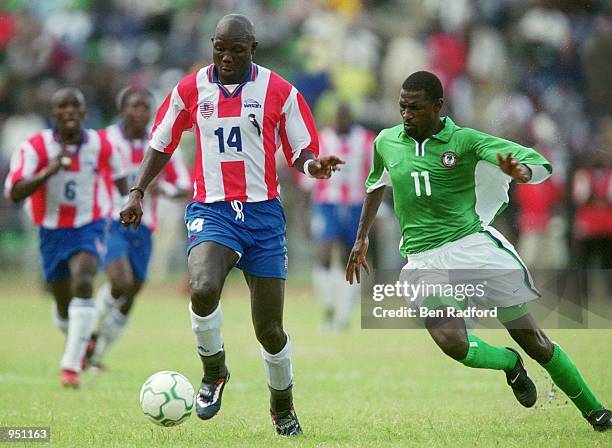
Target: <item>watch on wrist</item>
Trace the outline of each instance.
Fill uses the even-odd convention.
[[[303,167],[305,175],[311,178],[315,178],[315,176],[310,173],[309,168],[310,165],[315,162],[315,159],[310,159],[305,162]]]
[[[136,186],[134,186],[130,188],[128,194],[130,194],[135,191],[139,192],[141,196],[141,199],[144,198],[144,189],[140,187]]]

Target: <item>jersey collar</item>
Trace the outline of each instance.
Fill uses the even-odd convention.
[[[85,128],[81,128],[81,133],[80,140],[78,144],[78,148],[84,144],[88,144],[89,137]],[[53,126],[52,131],[52,135],[53,139],[56,143],[63,144],[57,128],[57,126]]]
[[[222,93],[225,98],[232,97],[237,97],[240,93],[243,87],[249,82],[255,81],[257,77],[258,73],[258,66],[252,62],[249,70],[245,76],[242,82],[236,88],[232,93],[219,81],[215,67],[215,64],[211,64],[208,69],[208,78],[209,82],[217,84]]]
[[[441,118],[444,124],[444,128],[436,134],[433,135],[429,138],[434,138],[443,142],[447,143],[451,140],[452,135],[459,127],[454,123],[450,117],[446,116]],[[401,129],[398,135],[398,137],[406,136],[405,131],[401,124]]]
[[[431,137],[444,142],[447,143],[450,141],[452,135],[458,127],[455,124],[450,117],[447,116],[442,118],[443,124],[444,122],[444,127],[436,134]]]

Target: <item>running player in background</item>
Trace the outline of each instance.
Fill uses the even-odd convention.
[[[313,281],[315,293],[324,308],[324,328],[342,330],[348,327],[359,292],[359,286],[345,283],[343,273],[332,265],[332,258],[334,247],[340,249],[341,259],[346,259],[352,247],[358,226],[361,208],[365,195],[363,185],[368,175],[371,163],[372,143],[374,139],[374,134],[362,126],[353,122],[353,118],[348,104],[340,104],[337,109],[334,127],[323,128],[320,133],[320,156],[337,154],[348,162],[341,171],[330,179],[314,182],[311,198],[312,212],[311,231],[314,239],[318,241],[316,264],[313,268]]]
[[[87,110],[82,92],[73,88],[64,88],[55,93],[51,101],[55,128],[41,131],[22,144],[12,156],[10,172],[5,185],[5,194],[15,202],[26,200],[26,209],[34,223],[39,226],[40,250],[45,280],[54,297],[53,322],[67,335],[64,354],[61,360],[61,383],[65,386],[78,388],[80,384],[81,361],[95,323],[96,311],[92,298],[94,278],[105,250],[106,219],[113,208],[110,194],[113,181],[120,192],[127,193],[126,171],[122,162],[103,133],[83,128],[81,124]]]
[[[354,246],[349,257],[346,273],[347,281],[360,280],[360,266],[369,271],[365,256],[368,246],[368,234],[386,186],[393,187],[395,209],[402,231],[401,253],[408,258],[400,279],[413,285],[442,275],[442,285],[448,276],[469,273],[468,282],[486,284],[486,296],[474,299],[474,304],[486,308],[497,308],[498,318],[521,348],[547,371],[556,385],[567,395],[596,431],[612,430],[612,415],[595,396],[569,356],[541,330],[527,309],[527,303],[539,297],[526,268],[511,244],[489,224],[508,201],[508,187],[511,180],[521,183],[540,183],[550,176],[552,168],[548,161],[532,149],[472,129],[459,127],[448,117],[439,117],[444,100],[441,83],[434,74],[422,71],[411,74],[402,85],[399,102],[403,124],[382,131],[375,140],[373,166],[366,184],[367,193]],[[417,304],[431,310],[441,310],[444,316],[426,317],[425,325],[433,339],[445,354],[469,367],[502,370],[518,401],[525,407],[533,407],[537,398],[536,386],[527,375],[520,356],[515,349],[492,346],[467,331],[464,319],[451,310],[466,307],[466,303],[451,297],[431,295],[417,298]]]
[[[251,311],[256,336],[260,344],[269,388],[272,421],[277,433],[286,436],[299,435],[302,431],[293,406],[292,387],[291,340],[283,329],[284,284],[288,268],[285,218],[280,200],[275,154],[281,143],[288,164],[307,175],[322,179],[329,178],[343,161],[334,156],[318,158],[318,138],[312,115],[304,99],[293,86],[275,73],[252,62],[257,44],[252,23],[245,16],[233,14],[222,17],[217,26],[212,42],[214,63],[184,77],[170,93],[158,110],[148,149],[121,217],[124,224],[138,226],[142,215],[141,203],[148,185],[167,163],[179,143],[183,131],[190,130],[196,133],[198,143],[195,165],[194,201],[186,208],[185,221],[189,232],[188,263],[191,292],[189,312],[198,352],[205,372],[196,399],[196,414],[204,421],[215,416],[220,409],[223,390],[229,378],[221,329],[222,321],[220,298],[225,279],[234,266],[242,269],[251,293]]]
[[[105,267],[109,281],[102,285],[96,295],[96,305],[98,309],[98,319],[87,353],[88,363],[95,369],[102,368],[102,359],[111,345],[124,330],[136,295],[145,283],[152,251],[152,234],[157,228],[157,202],[160,195],[170,198],[188,198],[191,193],[191,180],[180,153],[171,159],[153,183],[150,195],[143,199],[143,216],[141,224],[137,229],[122,226],[119,222],[119,213],[126,200],[115,187],[113,191],[114,208],[110,233],[108,237]],[[135,179],[138,165],[142,162],[147,145],[148,125],[151,118],[151,106],[152,96],[147,89],[135,87],[127,87],[120,92],[117,102],[121,117],[121,121],[101,131],[120,155],[128,169],[128,178],[131,184]]]

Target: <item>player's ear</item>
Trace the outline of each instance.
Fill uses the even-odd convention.
[[[251,45],[251,55],[254,55],[256,51],[257,45],[258,47],[258,43],[257,41],[253,41]]]
[[[439,113],[443,106],[444,102],[443,98],[439,98],[433,102],[433,109],[435,113]]]

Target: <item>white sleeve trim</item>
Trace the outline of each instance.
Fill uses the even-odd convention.
[[[164,153],[165,153],[163,146],[164,145],[158,145],[159,142],[151,140],[149,143],[149,146],[153,149],[159,152]],[[177,147],[178,149],[178,146]]]
[[[386,186],[387,186],[391,187],[392,185],[390,177],[388,171],[384,168],[383,171],[379,179],[373,184],[369,186],[366,190],[367,193],[370,193],[381,187]]]
[[[537,184],[542,182],[549,178],[552,174],[542,165],[536,165],[526,164],[527,167],[531,169],[532,175],[531,179],[526,183],[531,184]]]

